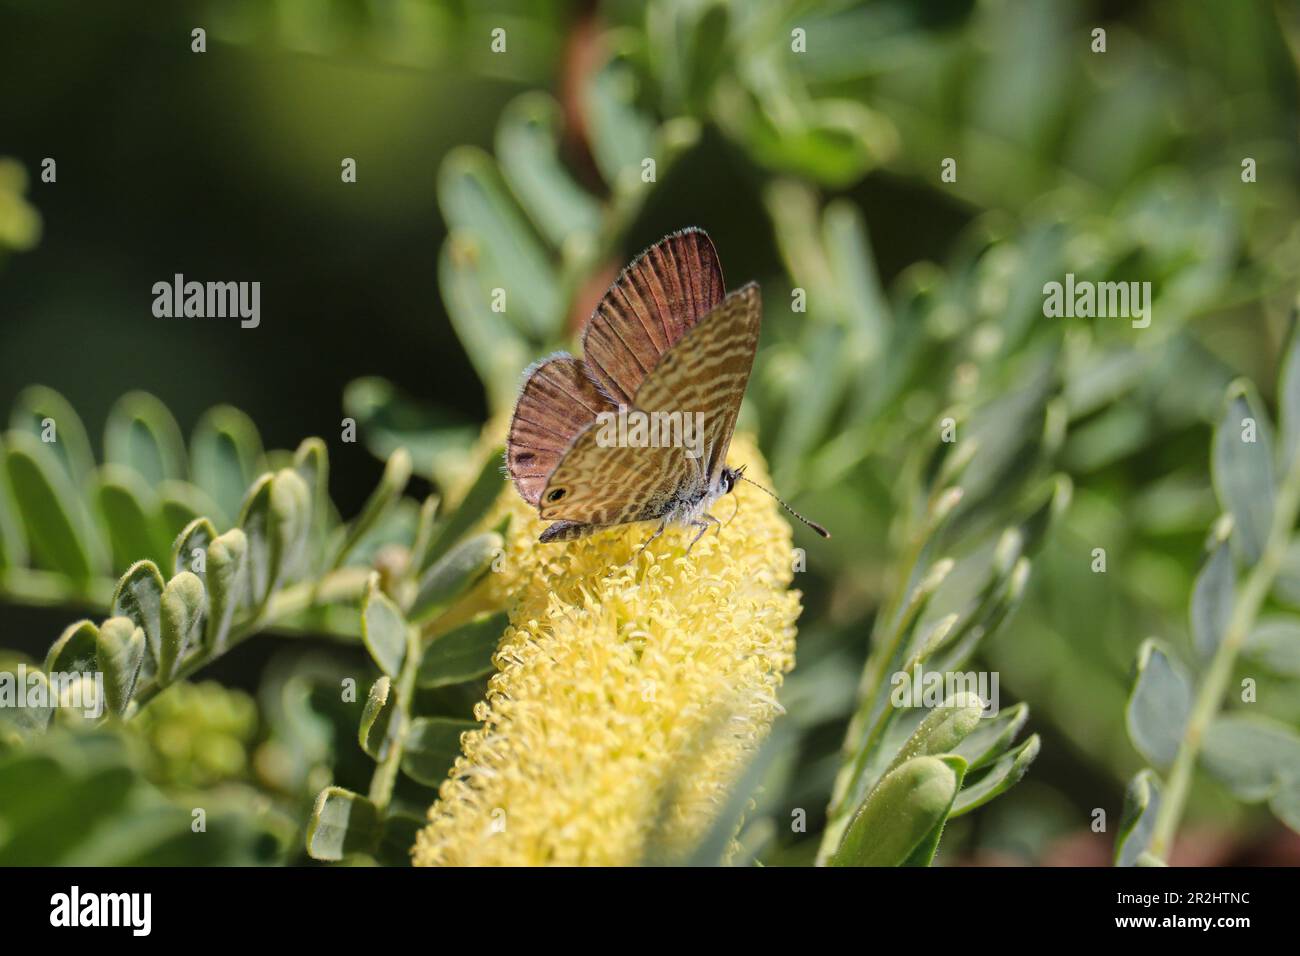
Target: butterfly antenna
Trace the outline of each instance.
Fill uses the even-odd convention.
[[[793,509],[772,491],[742,475],[737,475],[738,478],[760,489],[777,501],[785,510],[805,524],[822,537],[827,539],[831,538],[831,533],[819,524],[807,518]]]

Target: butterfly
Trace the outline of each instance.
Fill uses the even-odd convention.
[[[603,528],[632,522],[659,521],[647,545],[672,525],[698,529],[687,550],[718,520],[708,510],[743,478],[744,467],[728,467],[726,459],[758,344],[761,319],[760,288],[752,282],[726,295],[720,260],[706,232],[691,226],[665,237],[635,258],[603,296],[582,332],[582,359],[559,352],[529,367],[512,417],[506,447],[506,469],[520,495],[551,523],[540,535],[540,542],[571,540]],[[612,441],[614,418],[638,420],[651,428],[620,427]],[[830,533],[780,503],[825,538]],[[654,423],[679,425],[655,433]],[[693,443],[683,439],[697,422]]]

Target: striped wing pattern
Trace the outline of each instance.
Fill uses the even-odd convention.
[[[540,513],[544,519],[601,526],[661,517],[675,500],[694,500],[706,492],[723,466],[757,347],[761,320],[761,304],[758,286],[752,283],[726,297],[723,303],[698,322],[660,359],[638,389],[632,406],[640,411],[704,413],[704,456],[691,460],[683,447],[602,447],[598,442],[598,429],[590,426],[579,435],[552,473],[541,496]],[[563,493],[556,502],[550,500],[557,490]]]
[[[599,412],[612,408],[608,399],[588,376],[582,361],[561,353],[538,363],[525,373],[526,379],[509,428],[506,456],[507,469],[521,496],[531,504],[537,505],[548,477],[572,444],[576,436],[595,421]]]
[[[583,355],[589,374],[616,403],[632,405],[643,380],[671,347],[704,316],[723,302],[725,288],[720,262],[711,240],[704,231],[691,227],[668,236],[641,254],[624,270],[599,303],[583,333]]]

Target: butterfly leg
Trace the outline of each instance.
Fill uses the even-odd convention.
[[[732,522],[738,514],[739,510],[739,498],[733,498],[733,513],[722,526],[727,526]]]
[[[625,567],[632,564],[649,546],[655,540],[664,532],[667,526],[667,522],[665,521],[660,523],[658,528],[628,560],[623,566]]]
[[[719,534],[722,526],[721,522],[715,517],[709,514],[704,514],[698,519],[692,522],[691,526],[701,528],[695,536],[686,550],[686,554],[689,554],[692,548],[709,529],[713,525],[718,526]]]

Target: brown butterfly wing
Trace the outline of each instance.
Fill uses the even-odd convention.
[[[594,422],[599,412],[613,407],[588,376],[581,361],[569,355],[561,354],[542,361],[525,372],[525,381],[510,424],[506,449],[507,470],[521,496],[532,505],[537,505],[548,477],[580,432]]]
[[[548,481],[539,508],[542,519],[588,526],[608,526],[663,516],[683,478],[693,476],[704,486],[700,462],[692,462],[679,447],[635,447],[601,446],[595,439],[597,428],[592,427],[582,434]],[[563,497],[551,502],[550,495],[563,491]]]
[[[642,411],[704,413],[703,458],[690,459],[682,447],[631,447],[601,446],[598,426],[593,424],[580,434],[547,481],[539,505],[542,518],[601,526],[660,517],[673,500],[702,494],[715,480],[724,463],[754,358],[761,322],[761,303],[757,285],[752,283],[735,292],[682,337],[647,376],[637,394],[634,407]]]
[[[727,296],[724,302],[701,325],[700,335],[692,337],[691,352],[671,352],[691,367],[675,374],[668,368],[663,376],[654,377],[656,391],[664,381],[685,380],[685,388],[674,397],[683,407],[702,412],[707,483],[712,486],[724,466],[755,357],[760,334],[762,313],[760,289],[756,283],[751,282]],[[643,400],[649,403],[665,401],[657,394],[646,394]]]
[[[657,366],[662,356],[724,299],[725,288],[721,267],[715,248],[705,231],[690,227],[666,237],[638,256],[619,276],[597,306],[584,331],[582,343],[584,359],[590,374],[616,403],[631,404],[647,374]]]

